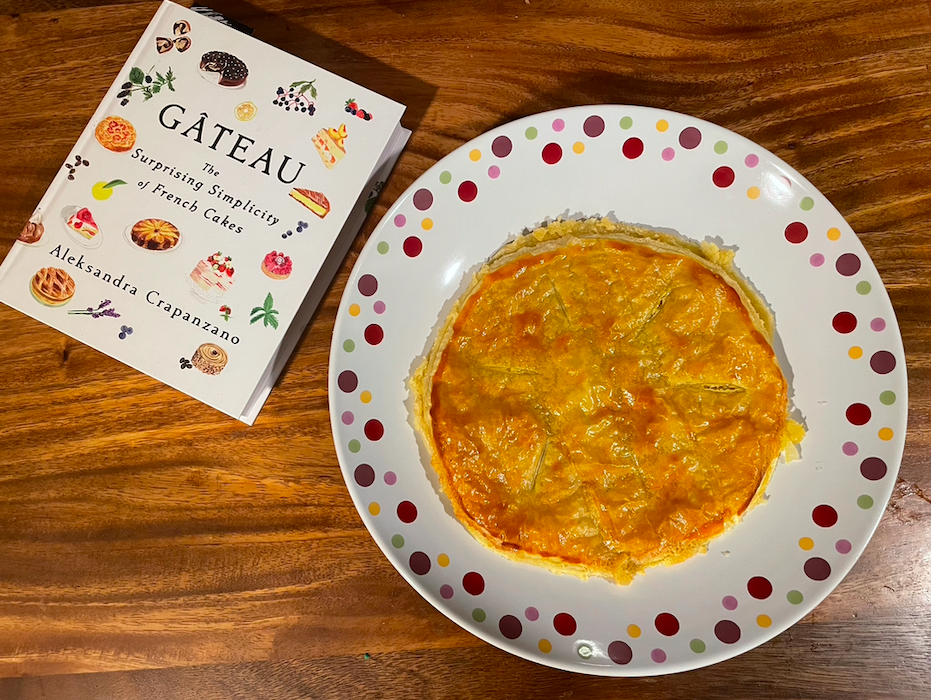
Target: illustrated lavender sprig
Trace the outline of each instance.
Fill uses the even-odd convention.
[[[76,310],[68,311],[69,315],[88,315],[94,318],[106,317],[119,318],[120,314],[116,312],[115,308],[110,306],[111,301],[107,299],[101,302],[95,310],[93,307],[88,307],[84,310]]]

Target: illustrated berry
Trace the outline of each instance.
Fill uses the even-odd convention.
[[[120,340],[124,340],[127,336],[125,332],[120,332],[118,337],[119,337]]]
[[[151,83],[152,81],[152,77],[148,75],[146,75],[145,78],[145,82],[147,83]]]
[[[356,102],[354,101],[352,101],[349,106],[352,108],[350,109],[357,110],[358,108],[358,106]]]
[[[372,118],[371,114],[367,113],[366,114],[364,119],[369,122]]]
[[[282,239],[286,239],[287,238],[287,234],[286,233],[281,235]]]
[[[298,223],[302,226],[301,227],[306,229],[308,226],[307,222],[304,222],[302,221]]]
[[[85,166],[89,166],[89,161],[85,160],[82,160],[82,165]]]
[[[75,178],[73,174],[69,174],[68,176],[68,180],[74,180]]]
[[[355,109],[351,109],[351,113],[354,117],[357,113],[357,110]]]
[[[121,89],[126,90],[131,88],[133,83],[129,82],[125,82],[125,83],[121,85]]]
[[[128,104],[129,100],[127,99],[123,99],[120,104],[122,105],[120,106],[125,106]]]
[[[357,116],[362,119],[365,119],[366,115],[366,114],[363,110],[359,110],[357,113]]]
[[[347,113],[352,111],[352,109],[351,107],[347,105],[345,108],[345,110]]]
[[[284,93],[284,89],[282,87],[278,87],[276,92],[277,92],[278,95],[280,95]]]

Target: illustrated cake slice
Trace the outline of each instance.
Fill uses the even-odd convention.
[[[68,218],[67,222],[67,226],[88,240],[93,240],[99,233],[99,228],[94,220],[90,211],[86,208],[82,208]]]
[[[299,188],[295,188],[290,192],[290,196],[312,211],[316,215],[321,218],[324,218],[330,210],[330,204],[324,193]]]
[[[191,272],[189,277],[192,290],[200,296],[215,302],[223,294],[233,285],[235,271],[230,257],[224,255],[219,251],[199,261]]]
[[[325,165],[329,169],[333,169],[346,154],[345,145],[345,140],[347,136],[346,125],[344,124],[337,129],[332,128],[326,129],[322,129],[313,137],[312,141]]]

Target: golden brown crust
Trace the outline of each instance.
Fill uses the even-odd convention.
[[[789,441],[787,386],[770,345],[774,322],[764,303],[732,269],[732,254],[630,226],[594,220],[557,222],[513,241],[485,265],[453,308],[427,358],[412,376],[416,427],[426,441],[434,468],[458,518],[484,545],[510,557],[581,576],[604,575],[624,584],[648,566],[680,562],[702,549],[761,499],[777,458]]]

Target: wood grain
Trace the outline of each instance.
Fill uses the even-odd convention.
[[[565,3],[523,0],[469,2],[222,0],[211,6],[256,29],[257,37],[409,105],[405,123],[415,130],[409,146],[255,426],[247,427],[2,305],[0,314],[0,700],[66,699],[417,697],[764,698],[931,698],[931,471],[931,238],[931,13],[927,2],[886,0],[584,1]],[[553,108],[590,103],[635,103],[685,112],[736,131],[782,157],[825,193],[857,231],[887,285],[903,334],[910,380],[910,423],[899,483],[874,539],[849,576],[827,600],[797,625],[750,653],[710,668],[658,679],[610,680],[558,672],[509,656],[459,629],[419,597],[389,565],[361,524],[340,476],[329,427],[326,372],[335,312],[349,271],[378,218],[420,173],[463,142],[511,119]],[[6,253],[158,4],[99,0],[0,0],[0,257]]]

